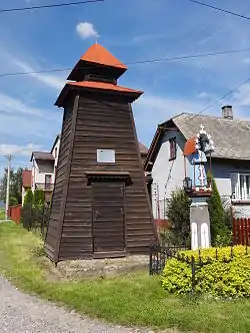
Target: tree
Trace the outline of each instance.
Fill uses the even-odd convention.
[[[33,203],[33,193],[31,189],[28,189],[25,196],[24,201],[24,206],[32,205]]]
[[[41,206],[43,205],[45,200],[45,196],[44,191],[40,189],[36,189],[34,192],[33,201],[34,206]]]
[[[229,232],[231,232],[231,230],[229,230],[229,226],[225,225],[228,218],[227,214],[229,213],[224,209],[220,195],[215,181],[211,173],[208,173],[207,177],[209,182],[211,182],[213,191],[211,196],[208,201],[208,206],[210,217],[210,221],[211,239],[212,245],[217,245],[218,239],[226,239],[222,242],[228,242]],[[225,245],[229,245],[227,244],[222,244]]]
[[[18,169],[15,173],[13,169],[10,170],[10,197],[16,198],[17,201],[20,205],[22,202],[22,173],[23,169],[22,168],[18,168]],[[6,202],[6,198],[7,178],[7,168],[5,168],[3,177],[2,178],[0,182],[0,200]]]
[[[18,205],[18,201],[16,197],[10,197],[9,201],[9,205],[12,206]]]
[[[191,203],[189,198],[183,189],[181,188],[175,190],[171,193],[171,197],[167,205],[166,213],[169,220],[170,225],[170,229],[172,232],[173,237],[173,241],[176,243],[182,244],[190,239],[190,205]]]

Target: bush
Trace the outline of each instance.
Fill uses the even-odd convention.
[[[18,199],[15,197],[11,196],[9,199],[9,205],[12,206],[18,205]]]
[[[45,196],[44,191],[40,189],[36,189],[34,192],[33,201],[34,206],[40,206],[44,205],[45,200]]]
[[[224,209],[221,198],[219,194],[217,186],[215,181],[212,175],[209,172],[207,176],[208,178],[208,182],[212,182],[212,187],[213,191],[211,196],[208,201],[208,206],[210,217],[211,239],[212,245],[219,246],[223,246],[230,245],[231,235],[231,231],[226,224],[228,223],[229,213],[226,211]]]
[[[182,244],[190,238],[190,200],[183,189],[177,189],[171,193],[171,197],[167,205],[166,214],[169,220],[170,230],[173,236],[172,239],[174,243]]]
[[[218,250],[218,254],[216,259],[216,248],[211,248],[202,250],[200,255],[203,265],[199,265],[200,260],[198,251],[189,251],[181,252],[191,263],[191,257],[193,256],[196,264],[195,285],[195,292],[202,294],[209,294],[213,296],[226,298],[230,297],[234,298],[239,297],[250,297],[250,254],[245,254],[246,250],[244,246],[237,246],[233,248],[233,258],[231,258],[231,247],[225,247]],[[175,259],[169,259],[166,263],[163,273],[161,277],[161,282],[164,289],[170,293],[181,294],[185,294],[192,291],[192,274],[191,265],[192,264]]]
[[[25,196],[24,201],[24,206],[28,205],[32,205],[33,203],[33,193],[31,189],[28,189]]]

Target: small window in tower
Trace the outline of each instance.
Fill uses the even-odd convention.
[[[173,160],[176,159],[176,138],[172,138],[169,140],[170,152],[169,156],[170,156],[169,160]]]
[[[100,163],[115,163],[115,150],[107,149],[97,149],[97,162]]]

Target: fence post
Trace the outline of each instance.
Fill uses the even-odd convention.
[[[149,257],[149,275],[152,275],[152,246],[150,246]]]
[[[195,289],[195,261],[194,256],[192,256],[191,261],[192,277],[192,293],[194,293]]]

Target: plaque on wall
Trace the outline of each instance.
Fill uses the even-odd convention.
[[[115,150],[107,149],[97,149],[97,162],[100,163],[115,163]]]

